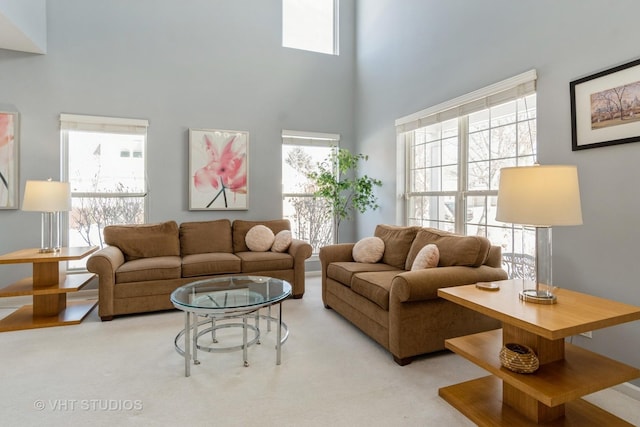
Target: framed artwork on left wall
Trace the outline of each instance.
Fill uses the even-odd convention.
[[[14,108],[6,108],[0,105],[0,209],[19,209],[19,114]]]
[[[249,132],[244,131],[209,129],[189,129],[189,210],[248,210],[248,156]]]

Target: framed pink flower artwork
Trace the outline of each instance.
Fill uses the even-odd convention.
[[[248,155],[249,133],[244,131],[206,129],[189,129],[189,210],[248,210]]]
[[[19,114],[15,111],[6,110],[0,107],[0,209],[19,209],[19,156],[18,144],[19,138]]]

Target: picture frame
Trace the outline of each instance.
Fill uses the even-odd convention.
[[[19,171],[19,137],[20,121],[19,112],[14,108],[0,105],[0,210],[12,210],[19,209],[19,192],[20,188]]]
[[[572,139],[572,151],[635,142],[640,141],[640,59],[570,82]]]
[[[189,129],[189,210],[248,210],[249,188],[248,174],[249,170],[249,132],[245,131],[214,129]]]

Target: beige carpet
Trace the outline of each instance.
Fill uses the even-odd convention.
[[[110,322],[100,322],[96,309],[81,325],[12,332],[0,334],[0,359],[2,367],[0,394],[1,426],[102,426],[125,425],[156,426],[173,425],[206,426],[469,426],[474,425],[438,396],[439,387],[486,375],[484,371],[454,354],[442,353],[422,358],[405,367],[397,366],[387,352],[321,303],[319,277],[309,277],[304,299],[285,301],[284,318],[292,333],[283,348],[281,366],[275,366],[275,329],[264,336],[263,343],[249,348],[250,367],[242,366],[242,352],[201,354],[201,365],[191,367],[192,377],[185,378],[183,358],[173,349],[174,336],[183,326],[184,315],[178,311],[117,318]],[[640,424],[639,401],[611,389],[587,397],[593,402],[635,424]],[[0,310],[0,315],[6,315],[8,310]]]

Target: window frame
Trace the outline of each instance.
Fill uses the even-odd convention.
[[[319,147],[332,149],[337,152],[340,146],[340,134],[303,131],[288,130],[282,129],[282,147],[286,146],[313,147]],[[284,218],[284,203],[287,198],[301,197],[318,198],[312,193],[307,193],[285,192],[283,184],[282,197],[283,202],[282,209]],[[335,220],[332,220],[331,244],[336,244]],[[317,259],[319,248],[313,248],[312,259]]]
[[[519,118],[518,102],[525,99],[525,111],[531,111],[526,105],[526,99],[536,94],[536,71],[532,70],[495,84],[396,120],[398,151],[402,154],[398,170],[398,188],[400,196],[397,211],[401,224],[413,224],[417,220],[410,217],[413,197],[436,197],[440,205],[440,197],[452,197],[455,201],[455,211],[453,217],[453,232],[460,234],[467,234],[470,227],[483,229],[485,236],[501,228],[510,230],[509,245],[512,257],[510,272],[518,269],[513,260],[517,246],[524,256],[532,250],[527,240],[533,238],[535,243],[535,232],[533,228],[511,224],[495,225],[485,215],[484,222],[472,222],[468,217],[470,203],[474,197],[484,198],[485,213],[489,212],[491,205],[490,200],[497,197],[498,189],[490,183],[484,189],[471,189],[468,173],[471,166],[477,161],[488,162],[490,168],[493,161],[502,162],[513,160],[516,165],[528,165],[536,162],[537,150],[535,137],[531,134],[529,138],[532,143],[531,152],[523,155],[518,151],[521,143],[517,131],[521,122],[531,123],[531,117]],[[429,126],[457,120],[457,133],[455,137],[458,149],[456,163],[457,189],[444,189],[441,185],[439,190],[415,191],[412,185],[415,168],[412,161],[412,155],[416,146],[415,131],[423,128],[428,132]],[[516,144],[514,157],[494,157],[489,147],[488,157],[475,160],[469,158],[469,149],[473,135],[480,132],[476,129],[470,129],[469,122],[471,114],[487,111],[489,119],[486,129],[489,133],[506,125],[492,123],[491,108],[505,105],[510,102],[516,102],[513,123],[516,129]],[[443,222],[441,214],[433,218],[423,216],[420,220],[422,226],[426,222],[434,221],[441,227],[449,222]],[[425,172],[432,170],[443,171],[442,164],[425,164]],[[441,132],[439,139],[432,141],[439,141],[441,146],[444,139]],[[534,119],[537,127],[537,110]]]
[[[71,191],[71,198],[122,198],[143,198],[143,223],[147,223],[149,216],[148,210],[149,204],[148,192],[149,184],[148,179],[147,146],[149,121],[144,119],[138,119],[70,114],[60,114],[61,167],[61,175],[62,181],[70,182],[69,169],[69,133],[75,131],[111,134],[140,135],[143,140],[141,150],[143,157],[143,164],[144,190],[124,193],[104,192]],[[62,236],[63,243],[68,245],[69,239],[70,212],[65,212],[61,219],[61,227],[65,230]],[[132,150],[126,160],[137,158]]]

